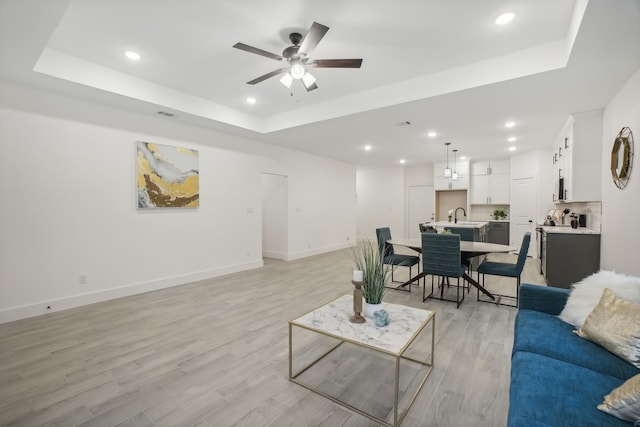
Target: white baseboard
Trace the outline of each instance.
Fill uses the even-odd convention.
[[[322,247],[314,248],[307,250],[291,253],[289,253],[286,259],[288,261],[304,258],[310,256],[317,255],[338,250],[348,248],[349,246],[349,242],[341,243]]]
[[[276,251],[263,250],[262,255],[263,257],[283,260],[287,260],[287,256],[286,252]]]
[[[89,293],[74,295],[57,299],[38,302],[32,304],[4,309],[0,310],[0,324],[72,308],[138,294],[162,289],[229,274],[248,270],[263,267],[262,259],[250,262],[176,276],[145,282],[131,284],[116,288],[104,289]]]

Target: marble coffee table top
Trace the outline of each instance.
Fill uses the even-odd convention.
[[[353,295],[347,294],[319,308],[289,322],[294,325],[358,344],[372,347],[378,350],[396,355],[400,355],[415,336],[434,314],[432,311],[383,302],[381,307],[389,313],[390,324],[383,327],[376,326],[374,319],[366,318],[366,323],[350,323],[349,318],[353,313]]]

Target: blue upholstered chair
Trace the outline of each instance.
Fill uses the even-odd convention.
[[[448,226],[443,229],[450,231],[452,234],[456,234],[460,235],[460,241],[474,241],[474,229],[469,227],[448,227]],[[467,269],[469,274],[471,274],[471,259],[466,259],[462,261]],[[470,285],[465,286],[468,293],[470,290]]]
[[[515,305],[501,303],[502,298],[501,297],[499,304],[518,307],[519,297],[519,291],[521,280],[521,276],[527,256],[530,243],[531,235],[530,231],[524,234],[516,264],[497,262],[485,261],[479,265],[477,269],[478,275],[478,281],[480,281],[480,274],[482,274],[482,286],[484,286],[485,274],[507,277],[512,277],[517,279],[516,286],[516,296],[510,295],[498,294],[494,293],[495,296],[510,298],[515,298]],[[480,294],[478,290],[478,301],[485,301],[480,299]],[[495,302],[486,300],[486,302]]]
[[[460,279],[464,273],[466,267],[461,263],[460,240],[460,236],[456,234],[445,234],[421,233],[422,243],[423,269],[423,274],[428,275],[432,275],[431,288],[431,294],[426,296],[426,284],[423,288],[423,301],[429,298],[439,299],[440,300],[456,302],[458,308],[464,299],[464,279],[462,287],[460,284]],[[451,278],[457,279],[455,300],[444,298],[444,283],[440,282],[440,297],[434,296],[434,277]]]
[[[403,266],[409,268],[409,277],[412,278],[412,267],[418,264],[418,270],[420,260],[419,256],[400,254],[395,254],[393,247],[394,246],[386,242],[391,239],[390,227],[383,227],[376,229],[376,235],[380,253],[383,258],[383,263],[392,265],[391,274],[391,281],[397,283],[402,283],[400,282],[396,282],[393,277],[394,266]],[[409,284],[406,289],[393,287],[393,289],[405,290],[409,292],[411,291],[411,285]]]

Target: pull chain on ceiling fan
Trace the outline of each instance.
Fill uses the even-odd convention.
[[[315,77],[308,72],[308,68],[361,68],[362,59],[327,59],[309,60],[310,56],[329,29],[330,28],[314,21],[304,39],[301,34],[296,32],[290,34],[289,39],[293,45],[284,49],[282,56],[242,43],[237,43],[232,47],[242,50],[272,59],[282,62],[287,66],[275,70],[247,82],[247,84],[254,85],[277,75],[285,73],[279,81],[289,89],[294,80],[302,80],[307,92],[318,88],[315,82]]]

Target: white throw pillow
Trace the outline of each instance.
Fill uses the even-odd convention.
[[[586,318],[599,302],[603,294],[605,288],[609,288],[622,298],[635,303],[640,303],[640,277],[629,276],[611,271],[601,270],[572,285],[572,290],[570,295],[564,308],[558,317],[562,320],[578,328],[582,326]]]

